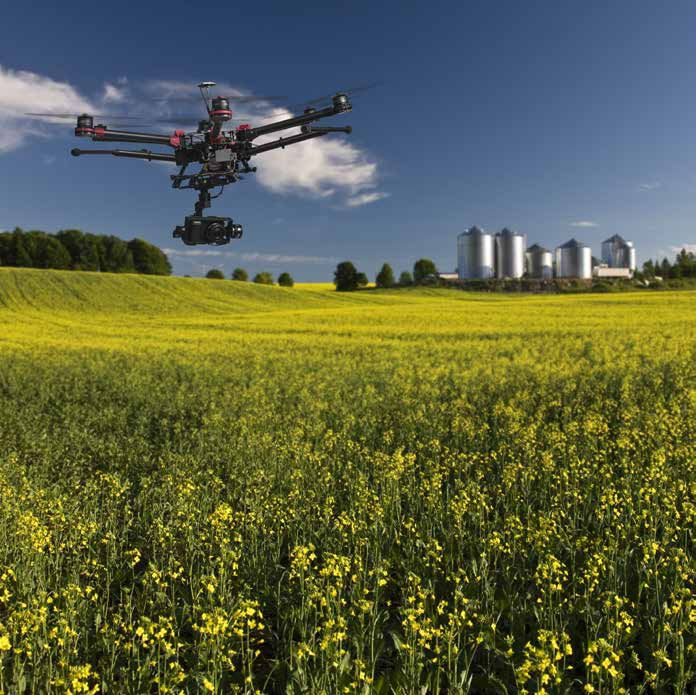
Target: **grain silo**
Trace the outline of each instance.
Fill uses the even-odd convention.
[[[496,274],[497,278],[520,278],[524,275],[525,257],[525,237],[521,234],[505,228],[499,233],[495,235],[495,252]]]
[[[553,276],[553,261],[552,254],[548,249],[544,248],[536,243],[527,249],[526,256],[526,271],[529,277],[534,278],[551,279]]]
[[[459,235],[457,239],[458,275],[460,280],[479,279],[487,279],[494,276],[494,240],[493,235],[477,227],[473,226]]]
[[[555,249],[555,268],[556,276],[562,278],[570,278],[591,279],[592,275],[592,257],[591,250],[589,246],[573,238]]]
[[[602,242],[602,262],[611,268],[628,268],[635,271],[636,263],[636,256],[633,242],[624,240],[620,235],[616,234]]]

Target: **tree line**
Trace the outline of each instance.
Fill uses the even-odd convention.
[[[125,241],[115,236],[90,234],[77,229],[61,230],[53,234],[37,230],[25,231],[18,227],[11,232],[0,232],[0,265],[18,267],[122,273],[136,273],[160,275],[170,275],[172,271],[171,265],[165,253],[157,247],[139,238]]]
[[[667,279],[696,278],[696,254],[682,249],[676,256],[674,263],[672,263],[665,257],[661,262],[658,260],[648,260],[643,265],[642,271],[644,276],[649,278],[657,276]]]
[[[263,271],[256,274],[253,279],[253,283],[260,284],[273,285],[274,281],[271,273]],[[285,287],[294,287],[294,281],[291,275],[286,272],[282,272],[277,279],[277,285]],[[234,269],[230,276],[232,280],[245,282],[249,280],[247,271],[243,268],[238,268]],[[207,279],[225,279],[224,271],[215,268],[208,271],[206,275]]]
[[[405,287],[415,285],[431,284],[438,281],[438,271],[433,261],[423,257],[414,263],[413,272],[403,271],[400,275],[398,281],[396,280],[391,266],[385,262],[376,276],[375,281],[376,286],[380,288]],[[345,261],[338,264],[334,274],[334,283],[338,291],[353,291],[368,285],[368,279],[365,273],[359,272],[351,261]]]

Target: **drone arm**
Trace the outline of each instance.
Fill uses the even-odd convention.
[[[71,154],[76,157],[83,155],[112,155],[117,157],[121,157],[141,159],[146,159],[149,161],[157,161],[176,162],[175,156],[166,154],[152,152],[147,150],[136,151],[122,150],[85,150],[76,148],[71,150]]]
[[[303,132],[297,135],[278,139],[262,145],[251,147],[249,151],[250,156],[294,144],[325,135],[332,132],[339,132],[350,133],[352,130],[351,126],[344,127],[322,128],[303,128]]]
[[[283,148],[289,145],[295,144],[303,141],[319,137],[325,134],[321,132],[309,132],[311,133],[302,134],[279,139],[262,145],[251,147],[249,154],[251,156],[279,148]]]
[[[173,145],[172,141],[172,137],[166,135],[139,133],[123,131],[110,130],[104,127],[96,127],[89,134],[92,140],[97,141],[117,142],[115,141],[147,144],[168,145]]]

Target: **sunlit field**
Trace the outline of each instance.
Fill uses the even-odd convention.
[[[0,692],[5,693],[586,693],[691,693],[696,684],[696,552],[696,292],[640,292],[615,295],[515,296],[428,289],[335,293],[328,285],[282,288],[214,280],[0,269]]]

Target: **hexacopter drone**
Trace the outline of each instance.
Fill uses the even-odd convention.
[[[351,126],[335,127],[318,127],[310,125],[315,121],[352,110],[348,94],[368,87],[357,88],[307,102],[303,114],[253,128],[247,124],[238,125],[234,130],[223,130],[224,124],[231,119],[230,101],[236,99],[252,101],[265,98],[226,97],[218,96],[209,101],[208,90],[215,82],[203,82],[198,85],[207,110],[207,118],[200,121],[195,132],[176,131],[171,135],[142,133],[111,129],[102,124],[94,125],[95,116],[87,114],[73,114],[78,118],[74,135],[102,142],[125,142],[171,146],[174,150],[173,154],[141,150],[115,150],[71,149],[72,156],[109,154],[114,156],[176,163],[181,168],[177,174],[171,175],[172,187],[178,189],[195,189],[199,192],[194,214],[186,217],[184,225],[175,227],[173,237],[182,239],[186,245],[205,244],[221,245],[242,236],[242,225],[234,223],[231,218],[204,216],[203,211],[211,205],[211,189],[220,187],[220,191],[214,198],[222,194],[225,186],[240,179],[240,174],[256,172],[256,167],[250,167],[249,162],[252,156],[335,132],[351,133]],[[295,127],[301,127],[301,133],[258,145],[252,143],[260,136]],[[194,174],[185,174],[186,168],[191,164],[201,164],[201,170]],[[331,99],[330,105],[317,109],[310,105]],[[69,114],[27,114],[34,116],[65,117]]]

